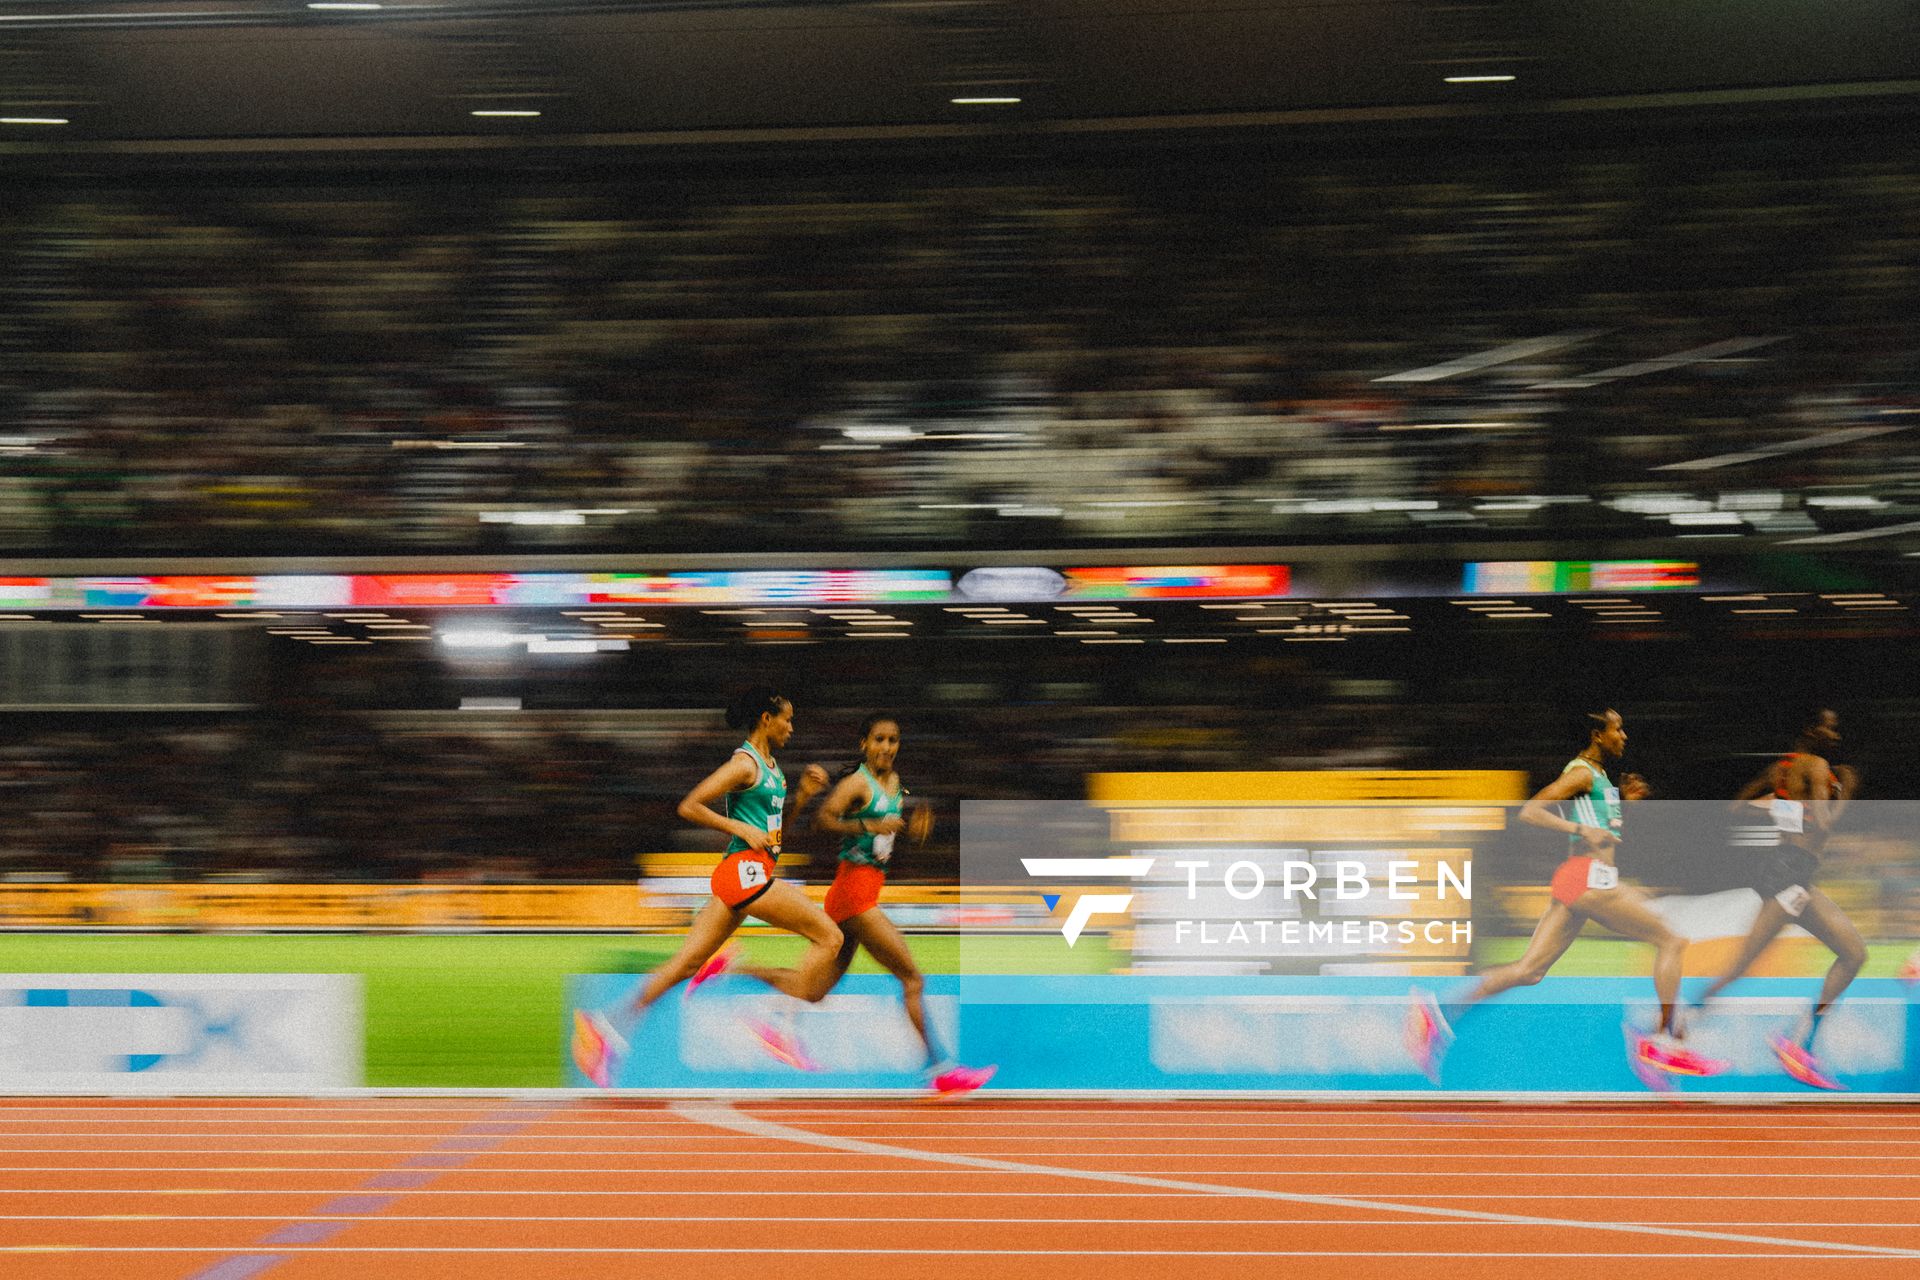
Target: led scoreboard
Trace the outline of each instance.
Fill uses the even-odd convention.
[[[1475,851],[1507,826],[1513,808],[1525,799],[1526,774],[1516,771],[1343,771],[1331,772],[1098,773],[1089,779],[1091,805],[1106,811],[1114,850],[1152,864],[1131,886],[1131,957],[1136,972],[1319,974],[1453,974],[1467,971],[1473,936],[1473,860]]]

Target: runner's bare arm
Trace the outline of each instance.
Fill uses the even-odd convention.
[[[801,780],[791,800],[792,807],[796,813],[805,808],[815,796],[827,788],[831,780],[825,766],[815,763],[809,765],[803,770]]]
[[[1789,793],[1797,797],[1804,796],[1809,827],[1823,834],[1829,833],[1848,805],[1849,796],[1843,786],[1841,797],[1834,798],[1835,774],[1823,758],[1807,757],[1795,764],[1789,785]]]
[[[745,755],[736,753],[725,763],[701,781],[682,799],[676,811],[682,820],[738,837],[755,849],[764,851],[768,842],[768,833],[743,822],[725,816],[712,807],[725,794],[752,785],[756,777],[756,765]]]
[[[1610,832],[1575,823],[1551,811],[1549,806],[1566,803],[1587,791],[1591,785],[1590,775],[1584,770],[1568,769],[1536,794],[1523,805],[1518,815],[1519,820],[1535,826],[1572,835],[1581,835],[1589,845],[1599,847],[1618,843],[1618,838]]]
[[[814,824],[818,830],[842,836],[859,836],[865,832],[860,821],[842,817],[848,809],[865,807],[870,799],[870,789],[864,777],[858,771],[841,780],[822,803],[815,816]]]

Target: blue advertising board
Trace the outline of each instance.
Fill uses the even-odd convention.
[[[968,1063],[998,1065],[993,1090],[1342,1093],[1611,1094],[1648,1091],[1629,1063],[1626,1032],[1655,1022],[1651,983],[1645,978],[1564,978],[1510,992],[1467,1013],[1434,1081],[1423,1074],[1402,1034],[1415,985],[1402,977],[982,976],[928,977],[927,1008],[937,1041]],[[670,994],[639,1023],[613,1086],[661,1090],[874,1091],[919,1088],[922,1054],[890,977],[850,976],[822,1003],[807,1006],[743,978],[721,978],[687,1000]],[[1689,1046],[1728,1065],[1723,1075],[1670,1079],[1685,1094],[1817,1094],[1786,1075],[1768,1043],[1804,1013],[1818,990],[1817,979],[1752,979],[1691,1022]],[[1917,1007],[1902,983],[1883,979],[1857,981],[1821,1027],[1816,1048],[1851,1096],[1920,1093]],[[632,997],[640,977],[602,974],[572,978],[568,1010],[606,1009]],[[793,1037],[821,1070],[804,1072],[769,1057],[749,1027],[755,1021],[775,1023]],[[1421,983],[1444,997],[1458,980]],[[570,1062],[569,1083],[587,1084]]]

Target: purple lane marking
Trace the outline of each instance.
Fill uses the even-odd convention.
[[[410,1157],[401,1166],[407,1169],[446,1169],[458,1167],[468,1161],[469,1155],[447,1152],[425,1153]]]
[[[247,1280],[287,1260],[287,1255],[246,1255],[227,1258],[189,1277],[188,1280]]]
[[[462,1137],[495,1135],[504,1137],[514,1135],[527,1126],[522,1122],[484,1122],[471,1125],[462,1131]]]
[[[352,1224],[343,1222],[305,1222],[294,1224],[278,1229],[265,1237],[261,1243],[271,1245],[313,1244],[323,1241],[339,1233]]]
[[[548,1114],[544,1111],[512,1112],[468,1125],[457,1134],[437,1144],[433,1150],[410,1157],[395,1170],[374,1175],[361,1184],[367,1191],[419,1189],[434,1181],[440,1173],[466,1165],[476,1153],[493,1150]],[[288,1260],[290,1255],[259,1254],[228,1257],[191,1276],[187,1280],[249,1280]],[[346,1222],[299,1221],[278,1228],[262,1239],[262,1245],[311,1244],[330,1239],[354,1224]],[[339,1196],[311,1212],[315,1218],[370,1214],[385,1209],[398,1198],[390,1195],[352,1194]]]
[[[328,1202],[314,1211],[315,1216],[323,1217],[374,1214],[390,1206],[398,1198],[393,1196],[359,1195],[345,1195]]]

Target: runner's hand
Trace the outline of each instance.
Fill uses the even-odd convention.
[[[830,783],[830,778],[825,768],[817,763],[807,765],[803,773],[798,790],[799,796],[803,798],[810,797],[826,787]]]

